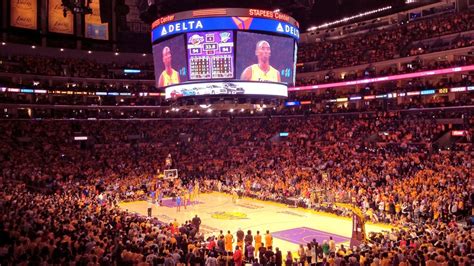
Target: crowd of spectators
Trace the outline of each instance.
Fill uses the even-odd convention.
[[[0,72],[9,73],[14,73],[53,76],[66,77],[89,78],[112,79],[145,79],[154,80],[153,64],[146,64],[142,62],[133,62],[125,64],[113,63],[100,63],[92,59],[88,58],[77,59],[73,58],[65,58],[49,56],[40,56],[17,55],[13,56],[4,56],[0,57]],[[139,69],[142,73],[130,74],[124,73],[124,69]]]
[[[399,57],[428,53],[437,48],[436,44],[432,46],[417,47],[416,42],[441,36],[450,34],[466,32],[474,29],[474,13],[471,9],[466,11],[437,15],[425,19],[423,18],[405,23],[401,23],[382,30],[375,29],[363,34],[355,35],[334,40],[324,40],[312,43],[300,45],[298,51],[298,61],[303,63],[308,62],[316,62],[316,66],[305,71],[310,71],[327,70],[342,67],[352,66],[371,63],[393,59]],[[466,37],[453,40],[452,48],[458,48],[473,45],[473,41],[470,37]]]
[[[334,89],[330,88],[317,91],[293,91],[289,93],[289,101],[310,101],[313,103],[331,103],[331,100],[339,98],[348,98],[357,96],[361,97],[371,95],[375,95],[394,94],[398,95],[405,93],[428,90],[435,90],[435,93],[439,93],[440,89],[445,89],[449,90],[456,87],[471,87],[474,83],[468,79],[464,79],[459,81],[452,81],[442,80],[434,84],[422,79],[413,79],[407,81],[401,86],[395,82],[388,82],[381,84],[368,84],[359,89],[351,88],[338,88]],[[468,93],[453,99],[446,97],[410,97],[410,101],[397,102],[393,99],[384,100],[386,103],[385,107],[377,103],[362,107],[353,108],[353,111],[361,110],[367,107],[373,108],[370,110],[379,110],[400,109],[418,107],[416,108],[432,107],[471,105],[473,101],[472,93]]]
[[[473,105],[474,98],[472,90],[464,92],[457,92],[453,94],[448,93],[452,87],[467,87],[472,88],[473,84],[469,77],[461,80],[443,79],[434,84],[423,79],[404,80],[401,88],[398,82],[387,82],[380,84],[368,84],[359,89],[353,88],[320,89],[315,91],[289,91],[288,99],[279,101],[264,101],[267,107],[260,110],[255,110],[245,107],[242,111],[229,112],[229,109],[215,110],[211,114],[200,108],[181,108],[181,104],[166,100],[163,96],[155,95],[146,97],[136,91],[125,97],[115,96],[71,95],[67,94],[34,94],[0,93],[0,103],[11,104],[21,104],[46,105],[52,108],[33,108],[30,113],[5,111],[0,117],[5,118],[73,118],[77,119],[95,117],[104,119],[111,118],[158,118],[181,117],[188,118],[192,117],[227,116],[292,115],[358,112],[390,111],[417,108],[429,108],[467,106]],[[408,93],[434,89],[434,93],[427,95],[409,95],[402,98],[398,97],[387,97],[368,100],[362,100],[363,96]],[[85,108],[82,106],[110,106],[119,108],[111,111]],[[361,96],[361,100],[349,101],[345,104],[334,100],[341,98],[348,98]],[[307,102],[304,106],[284,106],[285,102],[293,101]],[[156,109],[130,109],[129,106],[156,106]],[[54,108],[55,105],[71,105],[65,109]],[[228,107],[239,110],[237,105]],[[78,106],[73,110],[71,106]]]
[[[405,229],[373,235],[369,245],[360,248],[328,247],[323,243],[308,245],[321,265],[435,265],[468,265],[472,259],[472,233],[456,223],[471,215],[474,198],[472,179],[472,115],[455,112],[448,117],[463,117],[469,134],[464,139],[469,145],[462,151],[437,151],[434,141],[452,129],[452,125],[438,123],[433,114],[413,115],[393,112],[347,116],[284,117],[268,119],[225,119],[137,121],[5,121],[0,124],[1,212],[0,261],[7,264],[51,264],[108,265],[112,263],[128,265],[175,265],[179,263],[215,265],[240,265],[241,260],[218,249],[219,243],[198,233],[189,222],[183,225],[169,224],[124,212],[117,208],[118,201],[144,199],[163,181],[156,178],[158,171],[165,169],[165,158],[171,154],[173,167],[180,170],[180,179],[162,187],[168,197],[191,182],[199,182],[202,190],[240,191],[247,196],[299,205],[309,208],[350,216],[350,211],[333,207],[333,202],[350,202],[362,209],[367,220],[401,226]],[[260,258],[267,265],[293,265],[291,252],[284,259],[277,252],[265,251]],[[72,139],[77,135],[88,136],[88,141],[80,143]],[[279,132],[290,132],[287,139],[277,137]],[[303,254],[313,254],[305,248]]]

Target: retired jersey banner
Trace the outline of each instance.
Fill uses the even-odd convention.
[[[68,11],[66,17],[64,17],[64,9],[62,5],[62,0],[48,0],[48,31],[57,33],[66,34],[74,34],[74,16],[72,12]]]
[[[36,30],[38,25],[37,24],[37,11],[38,13],[37,4],[37,0],[10,0],[10,15],[11,13],[10,21],[10,25],[14,27],[29,29]]]
[[[100,40],[109,40],[109,27],[108,23],[101,23],[100,12],[100,1],[96,0],[91,2],[90,7],[92,10],[92,14],[85,15],[85,37],[88,38]]]

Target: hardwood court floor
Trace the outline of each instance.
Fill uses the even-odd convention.
[[[180,212],[178,212],[172,199],[165,199],[163,206],[158,206],[146,201],[123,202],[119,204],[122,209],[143,215],[147,215],[147,208],[152,206],[152,215],[164,222],[172,222],[175,218],[180,223],[191,219],[197,214],[202,220],[201,230],[207,235],[217,235],[221,229],[226,233],[228,229],[234,234],[240,227],[245,233],[250,229],[254,236],[257,230],[263,235],[267,229],[274,235],[274,247],[279,247],[285,255],[287,251],[297,251],[299,244],[308,242],[315,238],[320,242],[332,236],[338,245],[343,244],[347,247],[351,236],[352,219],[331,214],[298,208],[290,208],[283,204],[246,198],[240,199],[234,204],[231,195],[217,192],[198,195],[196,204],[188,205],[186,210],[182,206]],[[366,225],[366,232],[379,232],[383,230],[390,230],[390,226],[383,224],[369,224]]]

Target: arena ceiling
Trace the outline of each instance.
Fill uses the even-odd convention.
[[[148,11],[146,16],[142,16],[142,19],[150,21],[157,17],[181,11],[204,8],[221,7],[229,7],[258,8],[272,10],[279,9],[283,12],[292,16],[300,22],[301,28],[304,32],[306,28],[335,20],[361,12],[391,5],[395,7],[392,12],[404,8],[405,4],[405,0],[257,0],[228,0],[224,1],[220,0],[181,0],[178,5],[175,0],[154,0],[154,4],[150,8],[149,3],[153,3],[153,0],[138,0],[137,3],[142,12]],[[416,2],[435,2],[430,0],[419,0]]]

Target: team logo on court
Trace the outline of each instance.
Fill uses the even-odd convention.
[[[247,215],[245,213],[237,212],[213,212],[211,215],[212,218],[226,220],[232,220],[247,219]]]

